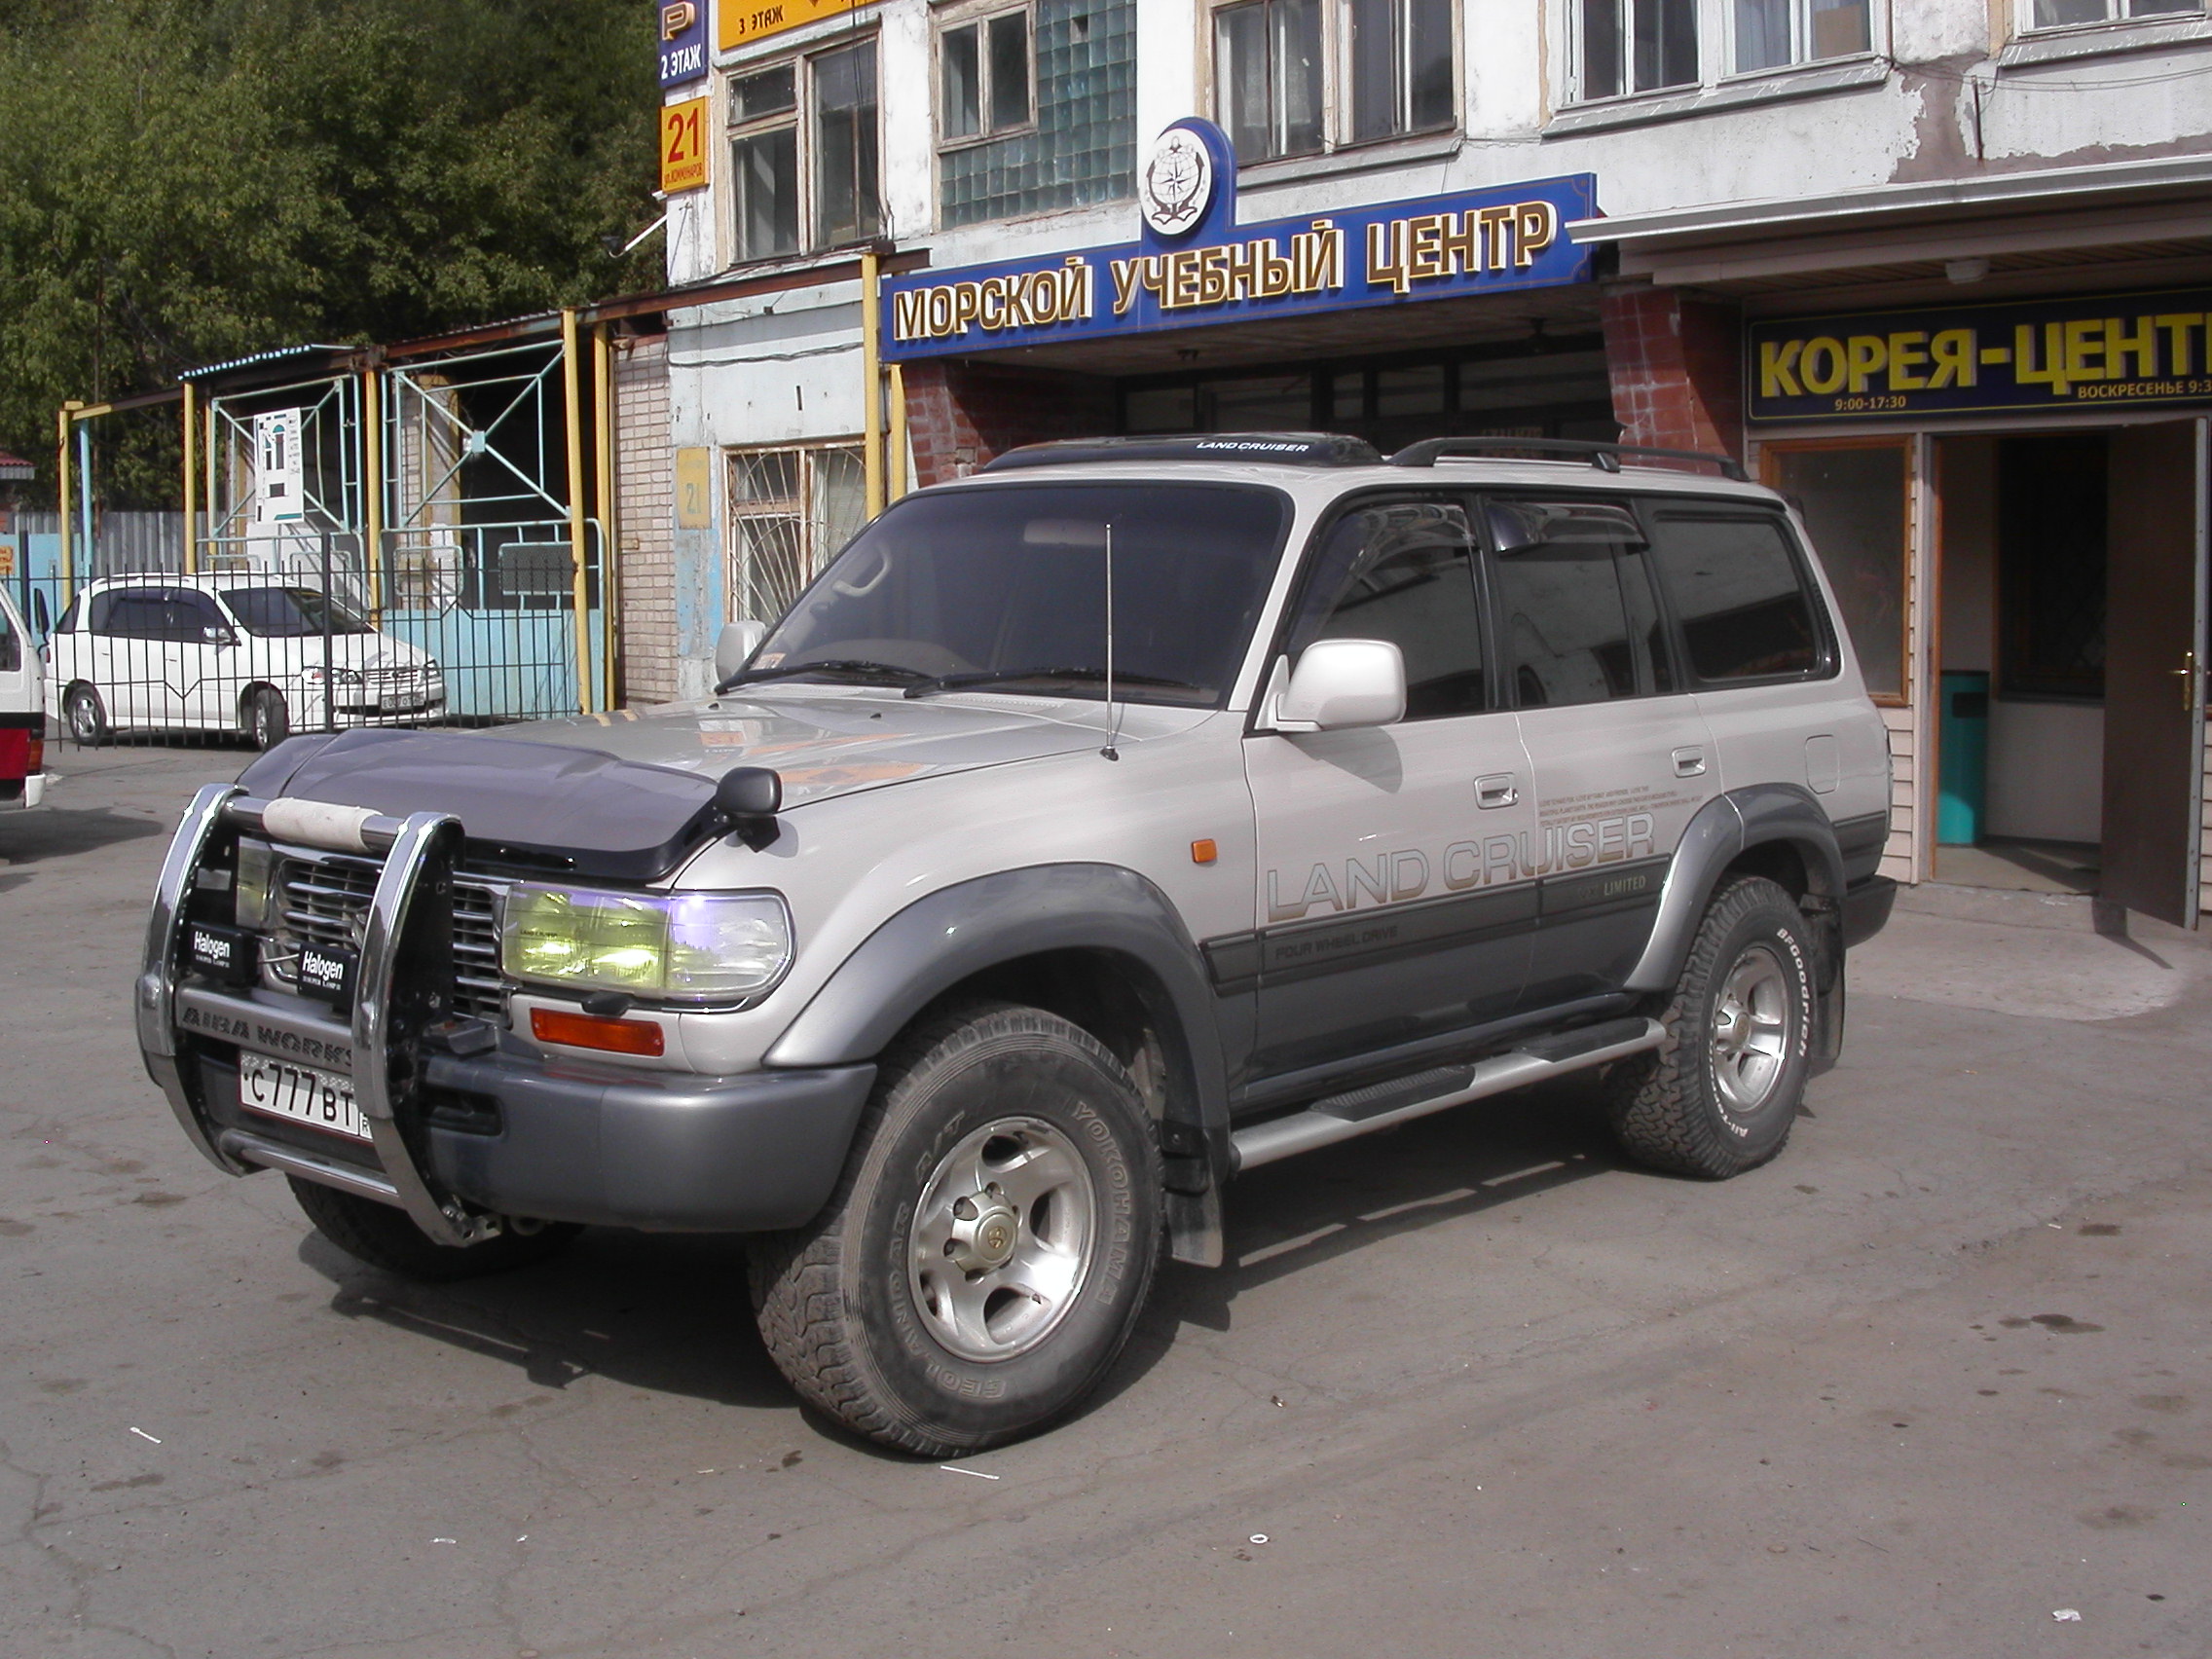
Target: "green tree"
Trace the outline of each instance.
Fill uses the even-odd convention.
[[[188,368],[281,345],[399,340],[658,283],[658,243],[610,261],[602,237],[629,238],[651,218],[654,164],[653,9],[635,0],[95,0],[72,9],[34,0],[0,0],[0,445],[51,464],[54,412],[64,397],[101,399],[168,387]],[[102,489],[112,504],[174,503],[174,414],[103,432]]]

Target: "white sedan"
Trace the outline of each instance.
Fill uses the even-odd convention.
[[[217,730],[242,733],[264,750],[296,730],[414,723],[441,718],[447,696],[439,664],[421,648],[378,631],[350,602],[285,576],[247,574],[187,576],[165,574],[103,577],[88,584],[67,608],[45,650],[48,700],[80,745],[94,745],[120,730]]]

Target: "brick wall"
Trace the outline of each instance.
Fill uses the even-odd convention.
[[[1733,306],[1684,297],[1678,290],[1623,284],[1605,289],[1601,305],[1615,418],[1623,427],[1622,442],[1744,455],[1740,314]]]
[[[618,632],[621,667],[620,703],[669,702],[679,695],[676,671],[678,638],[675,599],[673,460],[669,421],[669,383],[665,336],[617,340],[614,371],[618,548]]]
[[[938,360],[907,364],[903,371],[908,429],[917,485],[925,486],[963,476],[1010,448],[1054,438],[1101,435],[1115,431],[1118,417],[1111,383],[1098,378],[1058,371],[1009,368]]]

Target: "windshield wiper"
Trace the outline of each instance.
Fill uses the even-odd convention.
[[[1062,666],[982,671],[923,678],[905,687],[904,697],[915,698],[940,691],[962,689],[1008,682],[1055,679],[1104,682],[1107,671],[1094,667],[1067,667]],[[1112,676],[1113,683],[1173,689],[1205,694],[1205,688],[1172,678],[1134,673],[1117,669]]]
[[[717,684],[716,693],[720,694],[742,684],[821,672],[869,680],[887,680],[894,683],[927,681],[929,677],[914,669],[865,659],[823,659],[797,664],[783,664],[775,667],[741,671]]]

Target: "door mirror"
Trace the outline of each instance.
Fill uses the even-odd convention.
[[[43,588],[32,590],[33,621],[36,633],[43,638],[52,632],[47,597]]]
[[[751,618],[726,622],[719,637],[715,659],[717,681],[723,681],[742,671],[766,635],[767,627],[765,623]]]
[[[1301,655],[1277,702],[1272,724],[1282,731],[1310,731],[1384,725],[1398,721],[1405,714],[1407,686],[1402,653],[1394,643],[1373,640],[1332,639],[1315,642]]]

